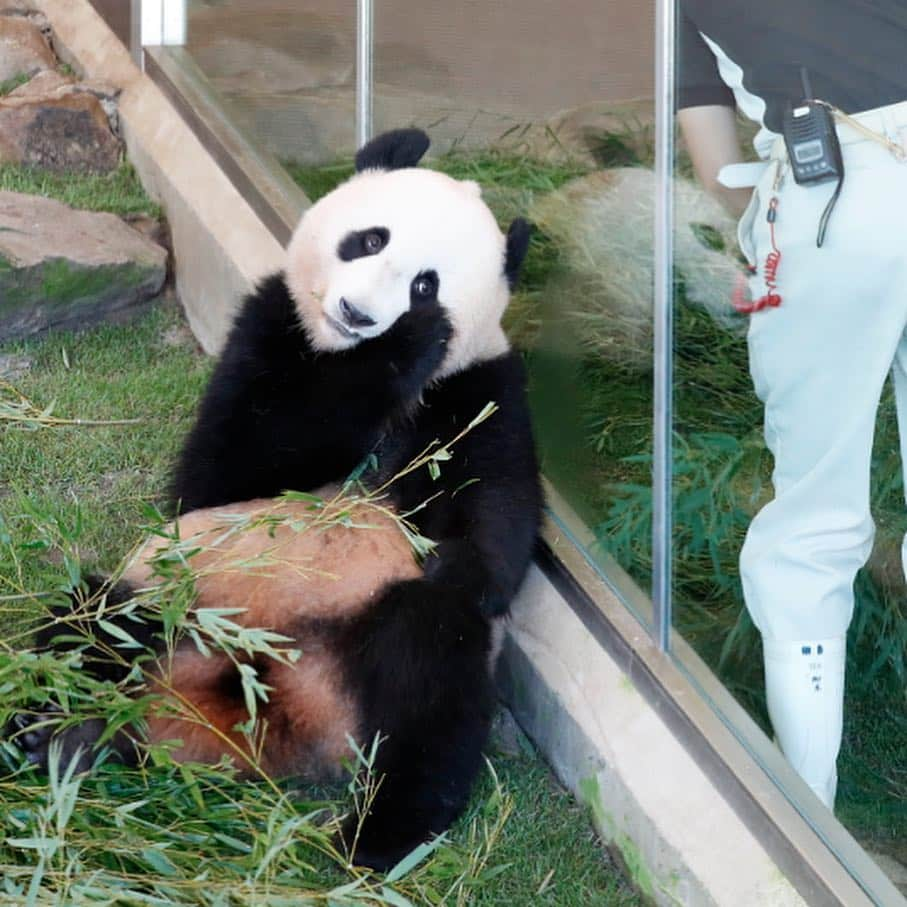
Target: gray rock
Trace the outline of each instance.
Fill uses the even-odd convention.
[[[0,341],[25,336],[56,327],[76,328],[93,323],[154,298],[160,291],[166,276],[167,252],[112,214],[81,211],[47,198],[0,191]]]
[[[0,0],[0,16],[9,17],[17,17],[26,21],[37,28],[41,33],[49,46],[53,49],[52,29],[48,20],[44,13],[15,3],[9,3],[5,4]]]
[[[89,91],[79,91],[74,86],[57,84],[48,95],[35,97],[27,91],[0,99],[0,163],[20,163],[57,172],[109,172],[118,166],[122,153],[122,144],[111,130],[107,116],[98,98]]]
[[[49,28],[45,15],[28,4],[14,0],[0,0],[0,16],[12,16],[26,18],[43,29]]]
[[[118,109],[118,100],[122,90],[118,87],[106,82],[98,80],[82,80],[72,85],[72,91],[76,93],[87,93],[97,98],[107,118],[110,129],[117,137],[121,137]]]
[[[109,83],[97,80],[76,81],[71,77],[54,70],[46,70],[37,74],[26,83],[11,91],[7,97],[14,100],[26,100],[38,103],[45,100],[57,100],[67,96],[83,93],[91,95],[98,100],[107,118],[111,131],[118,136],[119,132],[117,102],[122,90]]]
[[[57,60],[44,37],[39,26],[24,16],[16,15],[0,15],[0,82],[15,78],[20,75],[31,76],[43,70],[55,68]]]
[[[146,237],[169,252],[172,251],[172,242],[169,232],[167,222],[142,213],[132,213],[123,215],[123,220],[142,235]]]

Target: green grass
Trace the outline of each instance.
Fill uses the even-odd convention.
[[[0,97],[6,96],[20,86],[27,83],[31,78],[25,74],[19,74],[0,82]]]
[[[552,779],[548,770],[531,750],[518,755],[495,755],[492,760],[502,788],[513,796],[513,811],[495,851],[496,863],[508,866],[493,882],[475,893],[469,903],[480,907],[501,907],[505,905],[557,905],[563,907],[628,907],[644,904],[638,894],[630,888],[613,862],[601,856],[600,845],[590,827],[588,813]],[[473,806],[457,827],[458,833],[480,811],[494,791],[493,779],[486,773],[473,800]]]
[[[526,746],[490,752],[497,779],[485,772],[468,810],[451,833],[450,842],[390,887],[346,869],[330,851],[325,833],[349,801],[343,790],[301,790],[288,800],[266,785],[235,781],[223,769],[177,768],[165,759],[138,772],[111,765],[80,782],[60,780],[53,786],[29,773],[0,779],[0,813],[9,818],[0,847],[0,904],[24,904],[29,884],[38,884],[39,903],[49,902],[52,891],[66,903],[81,904],[90,885],[107,894],[121,889],[123,898],[159,897],[147,903],[196,904],[237,904],[323,903],[333,890],[331,904],[396,903],[394,892],[415,904],[536,905],[636,905],[641,903],[600,848],[586,811],[557,785],[536,755]],[[83,681],[66,663],[35,665],[13,651],[39,610],[34,600],[16,598],[26,592],[67,588],[77,564],[109,570],[136,540],[148,519],[147,506],[161,501],[168,467],[187,429],[210,369],[174,308],[163,305],[129,326],[108,326],[78,334],[63,333],[0,347],[0,353],[29,357],[33,367],[13,388],[0,386],[0,604],[0,713],[8,714],[21,699],[57,682],[75,698]],[[87,687],[84,708],[125,707],[109,688]],[[361,878],[361,901],[335,891]],[[274,857],[269,869],[255,880],[267,852]],[[73,419],[122,423],[107,425],[68,424]],[[14,757],[0,750],[0,760],[12,766]]]
[[[331,191],[355,172],[354,165],[352,159],[344,159],[330,164],[320,165],[312,165],[291,161],[284,161],[283,165],[313,203]]]
[[[107,211],[121,216],[143,214],[156,218],[161,216],[161,208],[147,196],[132,166],[125,162],[109,174],[55,174],[38,169],[9,164],[0,165],[0,190],[39,195],[58,200],[76,208],[97,211]]]
[[[209,372],[210,362],[199,355],[173,309],[162,307],[127,328],[107,326],[81,334],[60,333],[40,342],[21,342],[4,346],[2,351],[32,358],[32,370],[15,385],[41,408],[51,406],[54,416],[100,420],[138,419],[135,424],[105,427],[66,426],[36,432],[7,428],[0,437],[3,454],[0,458],[0,513],[12,520],[29,506],[72,525],[80,513],[83,524],[79,545],[86,558],[104,569],[112,568],[140,523],[143,505],[160,501],[169,465],[189,425],[196,400]],[[17,615],[5,612],[6,621]],[[11,399],[9,390],[0,400]]]
[[[445,173],[456,179],[476,180],[486,188],[494,190],[507,189],[545,193],[559,188],[571,179],[589,172],[589,167],[579,164],[549,163],[490,150],[479,153],[452,152],[440,157],[427,159],[427,166]],[[309,165],[291,161],[284,162],[284,166],[313,203],[355,173],[352,159],[342,159],[327,165]]]

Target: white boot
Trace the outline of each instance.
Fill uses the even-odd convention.
[[[842,637],[836,638],[792,642],[763,639],[768,710],[778,743],[787,760],[828,808],[833,808],[837,782],[836,761],[842,737],[844,677],[846,641]]]

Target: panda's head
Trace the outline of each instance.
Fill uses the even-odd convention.
[[[438,376],[452,373],[476,361],[499,355],[508,349],[500,322],[528,246],[530,227],[524,220],[514,221],[505,238],[484,201],[478,183],[454,179],[436,171],[414,167],[428,148],[429,138],[420,130],[408,129],[385,133],[363,147],[356,156],[356,174],[312,206],[303,217],[290,242],[285,276],[302,324],[315,350],[342,351],[385,332],[407,311],[418,306],[439,305],[454,330]]]

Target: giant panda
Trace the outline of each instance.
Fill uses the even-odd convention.
[[[355,175],[307,209],[290,242],[284,271],[265,279],[241,306],[175,467],[171,492],[180,538],[199,540],[195,608],[241,608],[236,622],[288,635],[302,652],[295,665],[256,656],[253,667],[271,692],[258,711],[266,729],[259,765],[275,776],[330,777],[350,754],[348,736],[363,747],[380,734],[374,773],[381,782],[357,833],[356,862],[383,869],[450,824],[467,802],[495,706],[493,670],[497,634],[530,562],[540,520],[541,494],[521,357],[510,349],[500,322],[528,247],[530,225],[517,219],[503,236],[476,184],[416,166],[429,145],[425,133],[409,128],[380,135],[357,152]],[[149,740],[180,740],[174,758],[214,763],[229,754],[242,772],[252,768],[237,752],[245,740],[234,728],[248,717],[235,662],[183,640],[166,664],[167,682],[199,710],[216,731],[165,714],[148,721]],[[498,407],[494,414],[461,436],[439,473],[417,468],[388,485],[380,508],[363,501],[342,521],[311,532],[294,532],[292,522],[311,518],[312,501],[331,502],[348,475],[368,462],[358,481],[379,489],[430,446],[459,436],[491,401]],[[152,538],[141,548],[116,583],[91,580],[87,592],[115,605],[157,581],[152,565],[161,542]],[[91,720],[57,733],[64,755],[88,767],[102,723]],[[51,731],[21,715],[15,725],[15,738],[33,763],[46,764]],[[421,563],[387,507],[404,516],[437,546]],[[65,640],[53,625],[39,632],[39,646],[72,646],[71,623]],[[118,680],[124,671],[88,654],[85,668]],[[268,551],[271,568],[246,571],[229,566]],[[154,641],[156,626],[127,624],[130,636]],[[150,687],[163,680],[163,658],[147,672]],[[239,517],[253,525],[247,532],[224,532]],[[311,493],[300,500],[280,495],[287,489]],[[94,638],[116,643],[97,625]],[[125,759],[131,746],[114,741]]]

